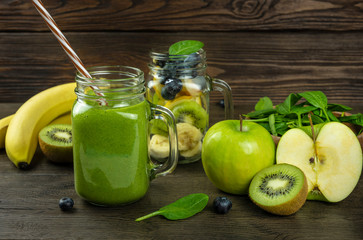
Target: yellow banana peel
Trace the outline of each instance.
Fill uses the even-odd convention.
[[[8,127],[8,126],[14,115],[13,113],[12,115],[10,115],[1,119],[0,120],[0,149],[6,148],[5,147],[5,138]]]
[[[14,115],[13,113],[12,115],[10,115],[1,119],[0,120],[0,149],[6,148],[5,147],[5,139],[8,126]],[[48,124],[48,125],[55,124],[71,124],[71,113],[70,111],[58,117]]]
[[[23,104],[14,115],[8,126],[5,139],[5,147],[8,158],[19,168],[27,168],[32,160],[38,144],[38,135],[40,130],[58,117],[70,111],[76,98],[74,91],[76,86],[75,83],[67,83],[50,88],[35,95]]]

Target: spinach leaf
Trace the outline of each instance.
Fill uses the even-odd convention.
[[[172,55],[188,55],[196,52],[203,48],[204,44],[204,43],[194,40],[182,40],[184,41],[180,41],[173,44],[169,47],[169,54]]]
[[[352,109],[351,107],[340,104],[328,104],[328,109],[331,111],[342,112],[351,111]]]
[[[280,122],[275,124],[276,131],[278,135],[278,136],[282,136],[286,131],[290,129],[287,123],[285,122]]]
[[[136,219],[135,221],[140,221],[157,215],[161,215],[170,220],[176,220],[188,218],[196,214],[204,209],[207,204],[209,199],[208,195],[201,193],[197,193],[195,194],[191,194],[179,199],[171,204],[165,206],[154,212],[144,216]]]
[[[269,119],[269,124],[271,131],[272,135],[277,136],[277,134],[275,126],[275,118],[274,114],[270,114]]]
[[[328,100],[326,96],[323,92],[319,91],[309,91],[307,92],[299,93],[299,95],[305,98],[311,105],[316,107],[322,109],[323,112],[328,122],[330,119],[327,112],[328,104]]]
[[[255,111],[270,109],[273,109],[273,104],[270,98],[268,97],[263,97],[262,99],[261,97],[255,106]]]
[[[249,113],[243,116],[246,116],[244,117],[255,118],[267,117],[271,114],[277,111],[274,109],[264,109],[262,110],[254,111]]]
[[[299,95],[303,97],[312,105],[318,108],[325,109],[327,109],[328,103],[327,97],[326,96],[323,92],[319,91],[311,91],[307,92],[299,93]]]
[[[340,122],[340,121],[329,109],[327,112],[330,119],[331,120],[336,122]]]
[[[295,105],[300,99],[302,97],[296,94],[292,93],[287,97],[283,103],[276,106],[277,112],[281,114],[286,114],[284,115],[291,113],[291,109],[293,105]]]
[[[354,114],[350,116],[343,116],[338,119],[342,122],[349,122],[363,127],[363,114],[361,113],[357,113],[359,114]]]

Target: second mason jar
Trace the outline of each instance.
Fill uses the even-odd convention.
[[[177,127],[179,156],[179,163],[190,163],[200,160],[203,138],[209,126],[209,102],[210,92],[214,90],[219,91],[224,95],[225,111],[225,118],[229,119],[233,117],[233,104],[232,100],[231,89],[227,83],[223,80],[210,77],[206,72],[207,65],[206,60],[206,53],[202,48],[197,52],[187,55],[169,55],[167,51],[158,49],[150,53],[149,73],[147,77],[147,90],[146,94],[148,101],[165,107],[169,109],[173,112],[177,123]],[[156,160],[161,161],[168,155],[168,135],[165,124],[161,121],[154,120],[151,130],[152,136],[150,142],[150,149],[151,157]]]

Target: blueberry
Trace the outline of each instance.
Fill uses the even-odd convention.
[[[193,54],[189,54],[184,60],[184,63],[187,63],[188,66],[192,67],[192,68],[197,66],[201,59],[200,55],[197,53],[191,53]]]
[[[66,197],[64,197],[59,200],[59,207],[60,207],[62,211],[66,211],[72,209],[74,204],[74,202],[72,198]]]
[[[175,98],[175,95],[181,91],[183,86],[181,80],[176,78],[170,78],[165,81],[165,85],[162,89],[161,94],[163,98],[167,100],[171,100]]]
[[[214,199],[213,204],[214,211],[219,214],[226,214],[230,210],[232,206],[232,202],[226,197],[218,197]]]
[[[153,60],[155,65],[160,67],[163,68],[165,66],[166,62],[165,60],[157,60],[155,59]]]
[[[219,101],[218,104],[220,106],[223,108],[225,107],[225,104],[223,99]]]
[[[168,88],[164,87],[161,89],[161,94],[164,99],[167,100],[173,100],[175,97],[175,95],[170,94],[167,89]]]

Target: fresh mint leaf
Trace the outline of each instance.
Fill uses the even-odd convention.
[[[188,55],[196,52],[203,48],[204,44],[204,43],[201,42],[196,40],[182,40],[184,41],[180,41],[173,44],[169,47],[169,54],[172,55]]]
[[[255,110],[257,111],[262,110],[271,109],[273,108],[273,104],[270,98],[268,97],[263,97],[262,99],[261,97],[255,106]]]
[[[161,215],[170,220],[176,220],[185,219],[190,217],[198,213],[204,209],[207,204],[209,199],[208,195],[201,193],[197,193],[195,194],[191,194],[181,198],[174,202],[170,204],[165,206],[154,212],[144,216],[136,219],[135,221],[141,221],[154,216]]]

